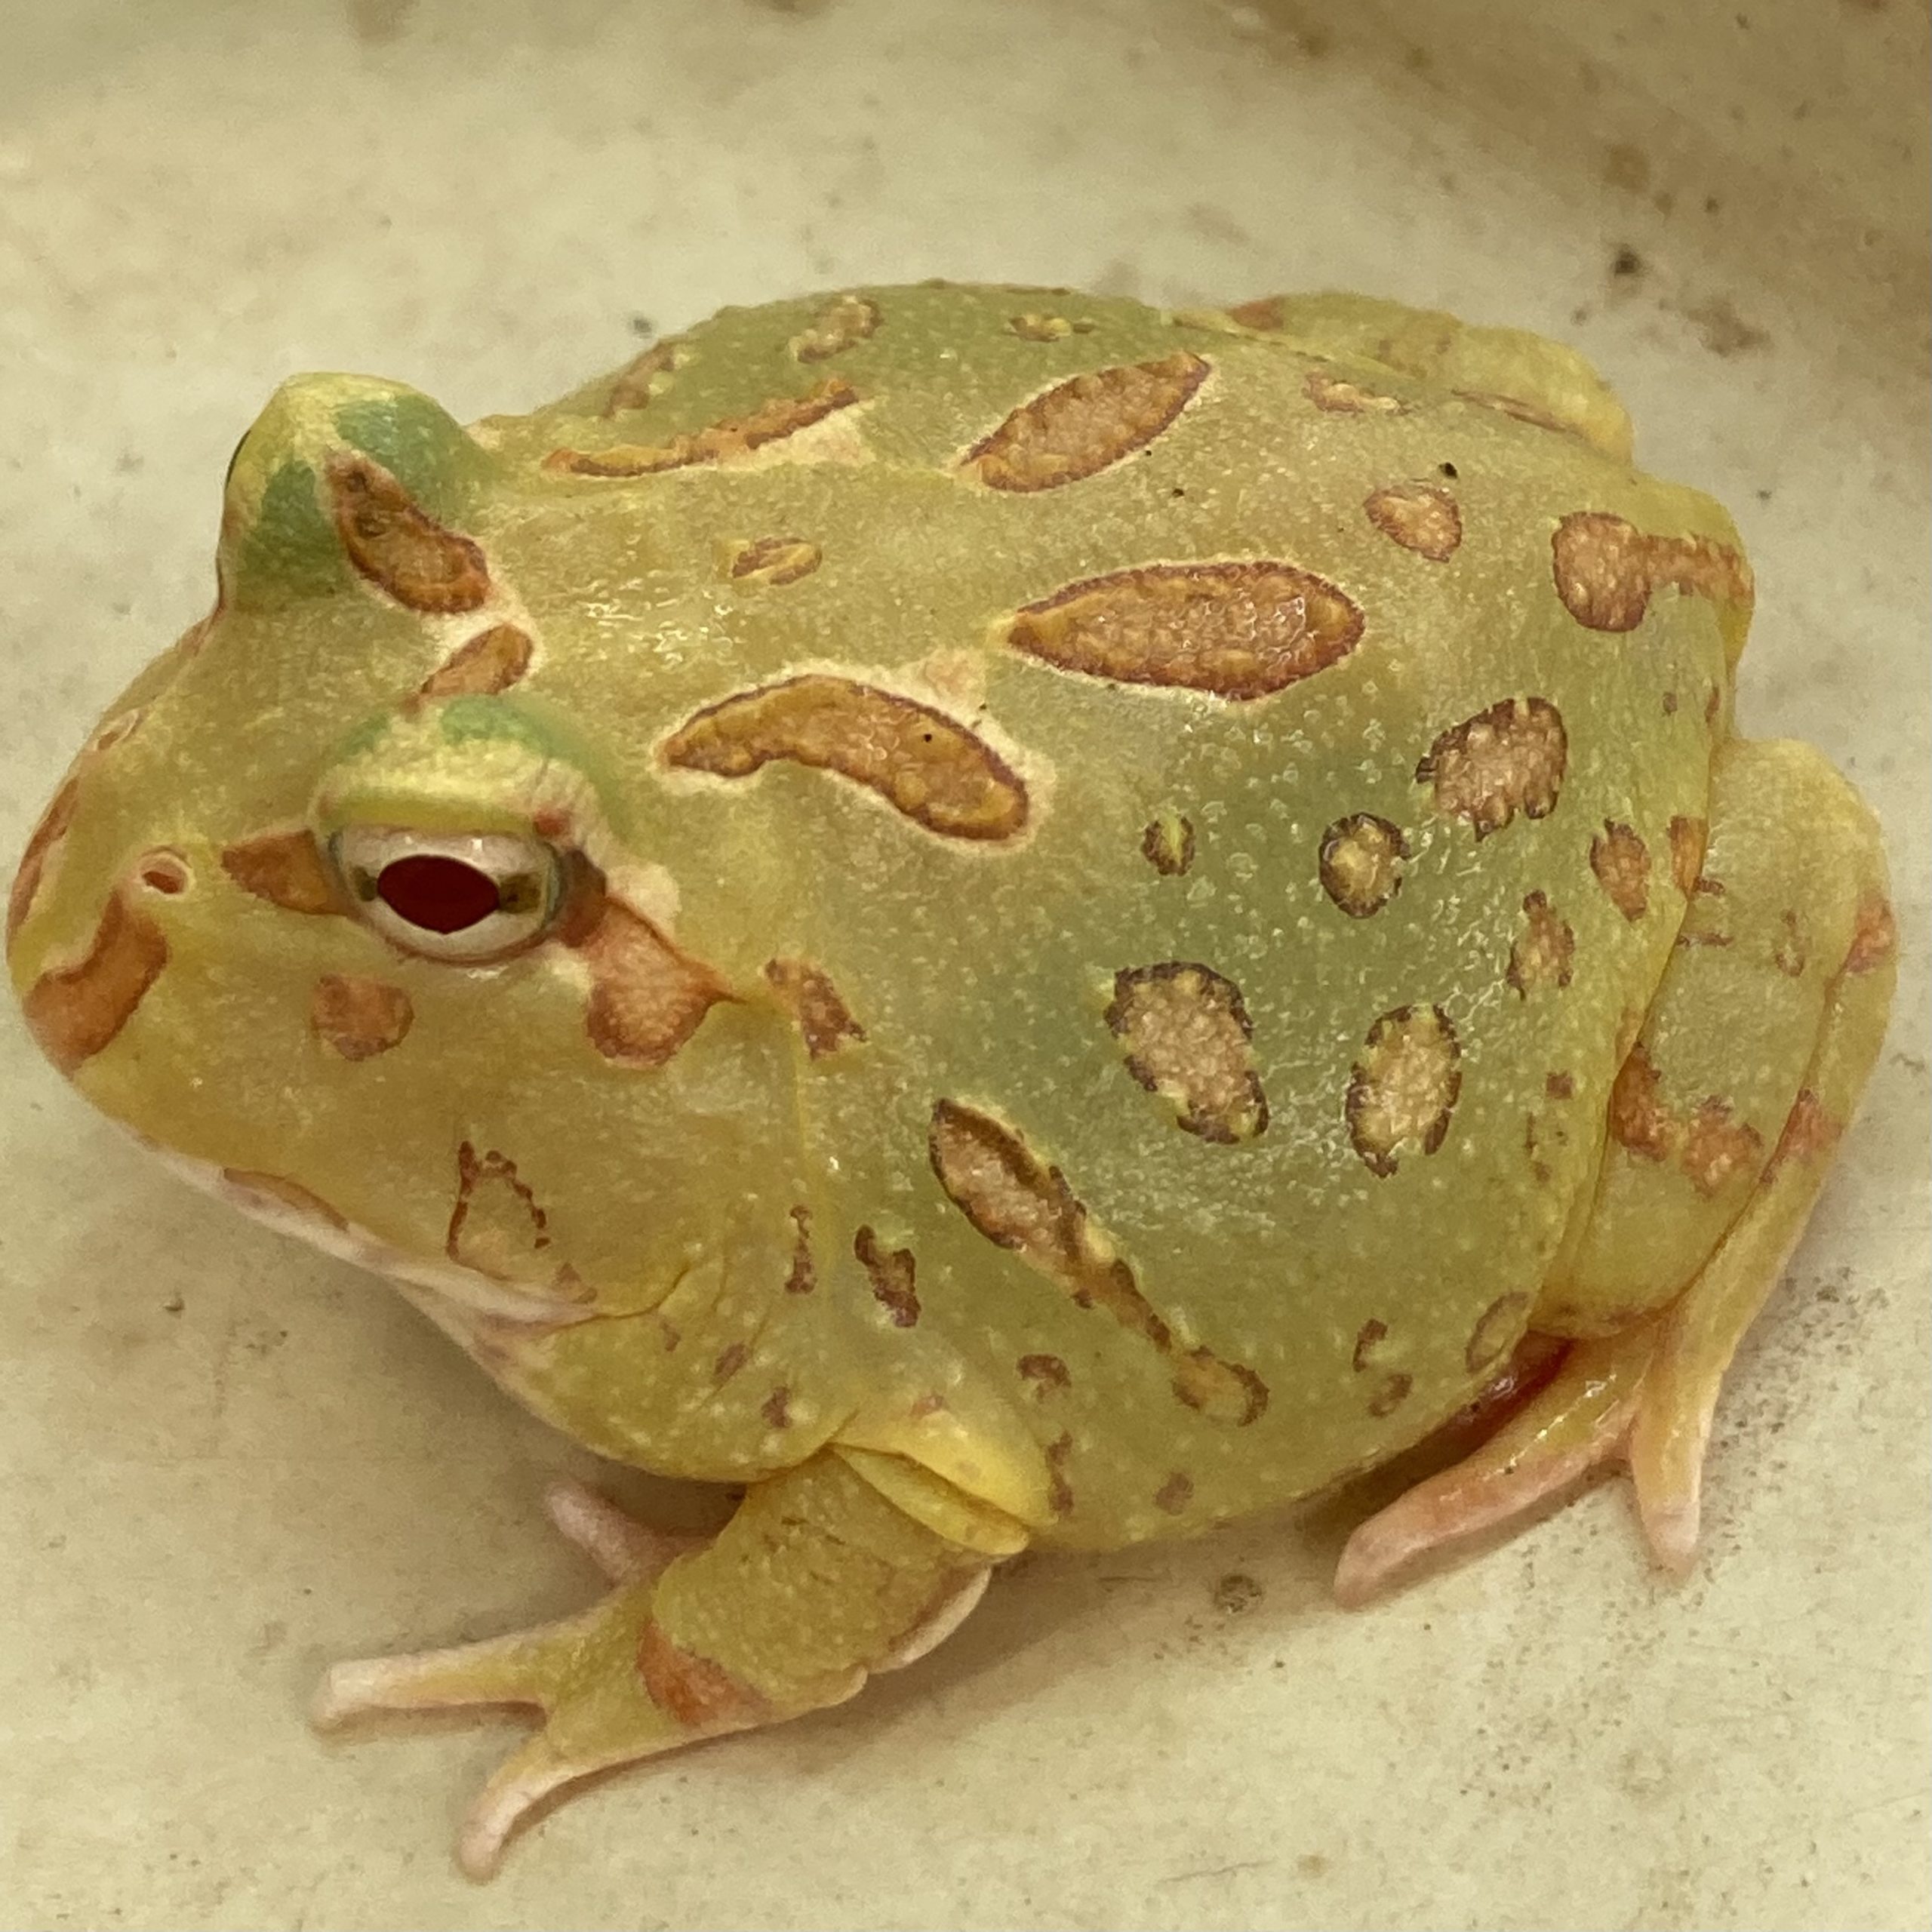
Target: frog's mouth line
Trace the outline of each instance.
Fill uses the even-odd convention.
[[[453,1262],[422,1260],[352,1223],[324,1218],[321,1204],[309,1211],[233,1177],[233,1170],[180,1154],[130,1128],[144,1148],[181,1179],[278,1232],[295,1237],[328,1254],[390,1280],[420,1304],[424,1294],[457,1316],[483,1317],[542,1329],[553,1329],[595,1318],[593,1309],[528,1293]]]

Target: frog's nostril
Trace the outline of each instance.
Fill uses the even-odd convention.
[[[188,890],[194,882],[192,870],[180,853],[170,848],[153,848],[142,856],[135,872],[140,884],[165,896],[177,896]]]

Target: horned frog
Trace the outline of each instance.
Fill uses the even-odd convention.
[[[1626,416],[1589,368],[1553,343],[1356,297],[1288,297],[1180,313],[1069,292],[923,285],[729,309],[546,408],[463,428],[412,389],[337,374],[288,383],[240,445],[226,486],[215,609],[134,682],[81,754],[29,845],[10,905],[10,968],[38,1044],[89,1098],[248,1211],[383,1272],[510,1392],[602,1457],[746,1491],[721,1534],[681,1540],[566,1485],[552,1511],[613,1583],[596,1607],[549,1629],[333,1671],[317,1712],[524,1702],[543,1724],[485,1786],[459,1847],[480,1875],[531,1804],[587,1772],[832,1704],[939,1642],[1023,1548],[1109,1549],[1281,1504],[1395,1455],[1474,1402],[1491,1433],[1355,1534],[1337,1589],[1357,1601],[1432,1549],[1528,1512],[1593,1463],[1625,1463],[1657,1558],[1687,1563],[1719,1377],[1800,1231],[1884,1027],[1894,950],[1881,847],[1858,798],[1807,746],[1737,738],[1730,700],[1752,592],[1732,524],[1709,500],[1634,470]]]

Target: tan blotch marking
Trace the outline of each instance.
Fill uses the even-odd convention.
[[[1761,1176],[1761,1183],[1768,1186],[1787,1164],[1809,1163],[1829,1153],[1841,1135],[1844,1123],[1829,1113],[1815,1091],[1807,1088],[1800,1090],[1787,1115],[1777,1144]]]
[[[1284,563],[1255,561],[1218,564],[1148,565],[1077,583],[1021,610],[1007,626],[1006,639],[1012,647],[1063,670],[1118,681],[1192,689],[1232,700],[1252,700],[1278,692],[1338,662],[1352,651],[1364,629],[1361,611],[1334,584]]]
[[[783,1287],[787,1294],[800,1294],[814,1292],[817,1285],[817,1274],[811,1241],[811,1216],[810,1210],[803,1205],[794,1205],[789,1212],[795,1228],[792,1257]]]
[[[727,1345],[714,1359],[712,1374],[714,1386],[721,1386],[738,1374],[749,1361],[752,1351],[749,1344],[739,1340]]]
[[[1091,333],[1097,325],[1090,320],[1070,318],[1060,315],[1029,312],[1009,318],[1008,326],[1011,333],[1025,340],[1041,342],[1058,341],[1076,333]]]
[[[1374,491],[1364,501],[1364,510],[1373,525],[1397,544],[1434,562],[1446,562],[1461,545],[1463,527],[1455,497],[1441,486],[1418,482],[1389,486]]]
[[[1794,978],[1801,977],[1806,968],[1807,954],[1796,912],[1787,909],[1781,915],[1780,934],[1773,949],[1773,963],[1781,974]]]
[[[648,920],[612,898],[603,898],[588,931],[571,942],[589,968],[592,983],[585,1020],[591,1042],[606,1058],[645,1070],[663,1065],[692,1037],[712,1005],[731,997],[725,986],[710,970],[680,952]]]
[[[1254,1138],[1266,1130],[1269,1109],[1254,1064],[1251,1023],[1238,986],[1224,977],[1198,963],[1169,961],[1118,972],[1106,1021],[1124,1048],[1126,1069],[1138,1082],[1177,1107],[1177,1126],[1211,1142],[1229,1143]]]
[[[1497,1298],[1482,1312],[1470,1335],[1465,1349],[1465,1364],[1472,1374],[1481,1374],[1499,1360],[1509,1349],[1531,1308],[1531,1297],[1521,1293],[1510,1293]]]
[[[1633,921],[1643,918],[1648,905],[1650,860],[1647,849],[1641,837],[1629,826],[1606,820],[1603,832],[1592,839],[1589,854],[1591,868],[1608,897],[1626,919]]]
[[[420,508],[392,474],[364,457],[338,453],[327,460],[325,472],[335,526],[347,556],[358,573],[398,603],[412,611],[429,614],[453,614],[476,609],[488,600],[491,589],[484,553],[475,543],[438,523]]]
[[[1181,1400],[1217,1420],[1241,1425],[1253,1421],[1266,1407],[1268,1389],[1250,1368],[1220,1360],[1204,1347],[1183,1352],[1168,1324],[1141,1293],[1131,1268],[1091,1219],[1058,1169],[1040,1161],[1020,1135],[986,1113],[943,1099],[934,1109],[928,1143],[932,1167],[947,1195],[980,1233],[1048,1277],[1081,1308],[1099,1307],[1168,1358],[1174,1369],[1174,1392]]]
[[[652,343],[618,372],[602,412],[605,417],[641,410],[670,387],[673,374],[691,360],[694,352],[681,338],[672,337]]]
[[[1070,1372],[1063,1358],[1049,1353],[1035,1353],[1020,1357],[1017,1363],[1017,1371],[1023,1380],[1033,1383],[1035,1398],[1041,1400],[1071,1386]]]
[[[881,312],[878,305],[869,299],[848,294],[839,296],[816,316],[811,325],[791,339],[788,347],[793,358],[802,364],[825,361],[873,335],[880,326]]]
[[[651,1700],[678,1724],[693,1730],[712,1731],[749,1727],[766,1721],[772,1713],[764,1697],[721,1666],[679,1647],[653,1620],[645,1622],[638,1638],[636,1660],[640,1678]]]
[[[1884,894],[1869,891],[1861,897],[1857,910],[1854,936],[1842,968],[1846,974],[1857,974],[1873,970],[1891,956],[1897,943],[1896,924],[1892,908]]]
[[[260,834],[226,847],[220,857],[224,871],[235,884],[255,897],[297,913],[319,915],[346,912],[349,908],[340,882],[306,827]]]
[[[856,1232],[854,1254],[867,1274],[873,1297],[885,1308],[894,1325],[907,1328],[917,1324],[921,1309],[915,1288],[916,1266],[914,1254],[908,1249],[888,1250],[882,1247],[874,1229],[864,1225]]]
[[[1567,736],[1561,714],[1547,700],[1534,697],[1506,699],[1440,734],[1416,768],[1416,783],[1432,785],[1437,811],[1472,824],[1479,840],[1508,826],[1518,813],[1531,819],[1543,819],[1554,808],[1560,794],[1567,764]]]
[[[1379,1318],[1371,1318],[1364,1322],[1358,1331],[1352,1352],[1352,1367],[1355,1372],[1363,1372],[1369,1367],[1373,1354],[1386,1337],[1389,1331],[1387,1324]]]
[[[961,466],[989,488],[1015,493],[1037,492],[1084,480],[1146,446],[1174,422],[1208,375],[1210,365],[1191,352],[1180,352],[1157,361],[1116,367],[1071,377],[1016,409],[961,458]]]
[[[457,1150],[458,1190],[445,1236],[445,1251],[450,1260],[484,1275],[502,1280],[528,1280],[531,1265],[552,1246],[547,1215],[519,1174],[515,1161],[494,1149],[479,1154],[473,1143],[466,1140]],[[589,1292],[575,1271],[564,1265],[553,1269],[550,1286],[568,1299],[580,1300]]]
[[[817,570],[822,560],[821,546],[808,540],[783,536],[771,536],[733,543],[726,547],[722,561],[724,573],[729,580],[775,588],[798,581]]]
[[[346,1218],[321,1197],[297,1182],[264,1171],[225,1167],[222,1171],[222,1180],[242,1193],[256,1197],[266,1205],[292,1210],[300,1214],[318,1220],[338,1232],[346,1232],[350,1226]]]
[[[1346,414],[1400,414],[1406,406],[1399,398],[1371,389],[1354,381],[1318,371],[1310,371],[1304,382],[1304,392],[1317,408],[1326,412]]]
[[[1075,1501],[1064,1469],[1075,1444],[1070,1432],[1064,1432],[1043,1448],[1048,1475],[1048,1503],[1051,1512],[1057,1519],[1071,1515]]]
[[[512,687],[528,672],[534,656],[534,645],[529,635],[516,625],[505,623],[492,626],[466,641],[421,685],[417,694],[428,700],[466,695],[496,695]]]
[[[848,1041],[860,1041],[866,1038],[864,1029],[854,1019],[828,974],[804,961],[790,958],[769,960],[762,971],[782,1004],[792,1014],[812,1060],[820,1059],[835,1052]]]
[[[1532,990],[1547,986],[1567,988],[1573,976],[1575,943],[1574,932],[1569,924],[1558,915],[1542,891],[1527,894],[1521,904],[1527,923],[1513,944],[1506,974],[1506,982],[1520,995],[1527,998]]]
[[[1551,1072],[1546,1075],[1545,1089],[1547,1097],[1557,1100],[1567,1100],[1574,1097],[1575,1088],[1574,1078],[1571,1074],[1563,1072]]]
[[[1385,1377],[1371,1394],[1366,1405],[1369,1415],[1379,1419],[1389,1415],[1407,1399],[1413,1387],[1413,1377],[1406,1372],[1394,1371]]]
[[[10,891],[5,930],[7,943],[10,946],[28,915],[51,860],[72,825],[78,804],[79,789],[77,780],[69,778],[58,789],[29,837]]]
[[[1712,1197],[1741,1169],[1757,1165],[1764,1155],[1762,1138],[1754,1129],[1733,1120],[1730,1104],[1715,1096],[1702,1100],[1687,1117],[1678,1115],[1662,1099],[1659,1072],[1641,1045],[1631,1049],[1612,1088],[1607,1122],[1611,1137],[1633,1155],[1651,1161],[1676,1163],[1700,1194]]]
[[[1192,1502],[1195,1487],[1192,1478],[1183,1472],[1173,1472],[1163,1481],[1152,1497],[1155,1506],[1166,1513],[1176,1515],[1184,1513]]]
[[[1144,829],[1141,848],[1143,855],[1157,872],[1164,876],[1183,875],[1191,868],[1195,854],[1195,833],[1192,822],[1178,813],[1164,812]]]
[[[745,414],[677,435],[660,445],[618,445],[596,452],[558,448],[544,459],[544,467],[555,472],[599,478],[623,479],[737,459],[797,433],[860,401],[859,392],[844,379],[832,377],[820,383],[805,396],[772,398]]]
[[[1669,822],[1669,832],[1672,878],[1679,891],[1688,898],[1697,891],[1708,840],[1708,821],[1700,818],[1675,815]]]
[[[1339,909],[1353,918],[1366,918],[1382,909],[1399,891],[1409,851],[1403,832],[1389,821],[1374,814],[1357,814],[1334,822],[1323,834],[1318,854],[1319,878],[1325,893]]]
[[[898,695],[834,675],[812,674],[734,694],[694,715],[665,744],[663,756],[672,766],[734,779],[749,776],[771,760],[784,759],[835,773],[875,793],[915,822],[940,835],[986,841],[1014,837],[1026,825],[1029,801],[1023,783],[983,739],[940,712]]]
[[[788,1387],[782,1385],[774,1389],[761,1407],[759,1413],[768,1426],[774,1429],[784,1429],[790,1426],[789,1400],[790,1392]]]
[[[117,891],[107,899],[87,953],[75,964],[45,972],[27,989],[22,1002],[26,1020],[43,1053],[64,1074],[71,1074],[115,1038],[168,962],[169,950],[161,926],[131,903],[125,892]]]
[[[1351,1140],[1359,1157],[1380,1178],[1392,1175],[1398,1165],[1398,1149],[1411,1144],[1423,1155],[1434,1154],[1443,1143],[1460,1089],[1460,1048],[1454,1029],[1440,1007],[1398,1008],[1379,1017],[1367,1037],[1364,1052],[1353,1068],[1344,1106]]]
[[[371,978],[326,974],[317,980],[310,1001],[310,1024],[318,1037],[343,1058],[355,1062],[377,1056],[398,1045],[408,1034],[414,1019],[412,1002],[405,989]]]
[[[1555,588],[1565,607],[1579,623],[1592,629],[1613,632],[1629,632],[1641,623],[1653,592],[1665,586],[1749,608],[1753,598],[1750,571],[1739,552],[1705,537],[1675,538],[1647,535],[1619,515],[1586,511],[1564,517],[1552,537],[1552,568]]]
[[[158,848],[143,854],[134,869],[140,885],[165,897],[177,896],[188,890],[193,882],[192,872],[183,854],[171,848]]]

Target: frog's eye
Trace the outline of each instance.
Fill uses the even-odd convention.
[[[507,834],[440,835],[403,828],[364,826],[345,828],[331,842],[336,864],[362,918],[384,939],[429,959],[475,964],[500,958],[541,938],[552,922],[559,897],[560,864],[556,851],[539,840]]]

